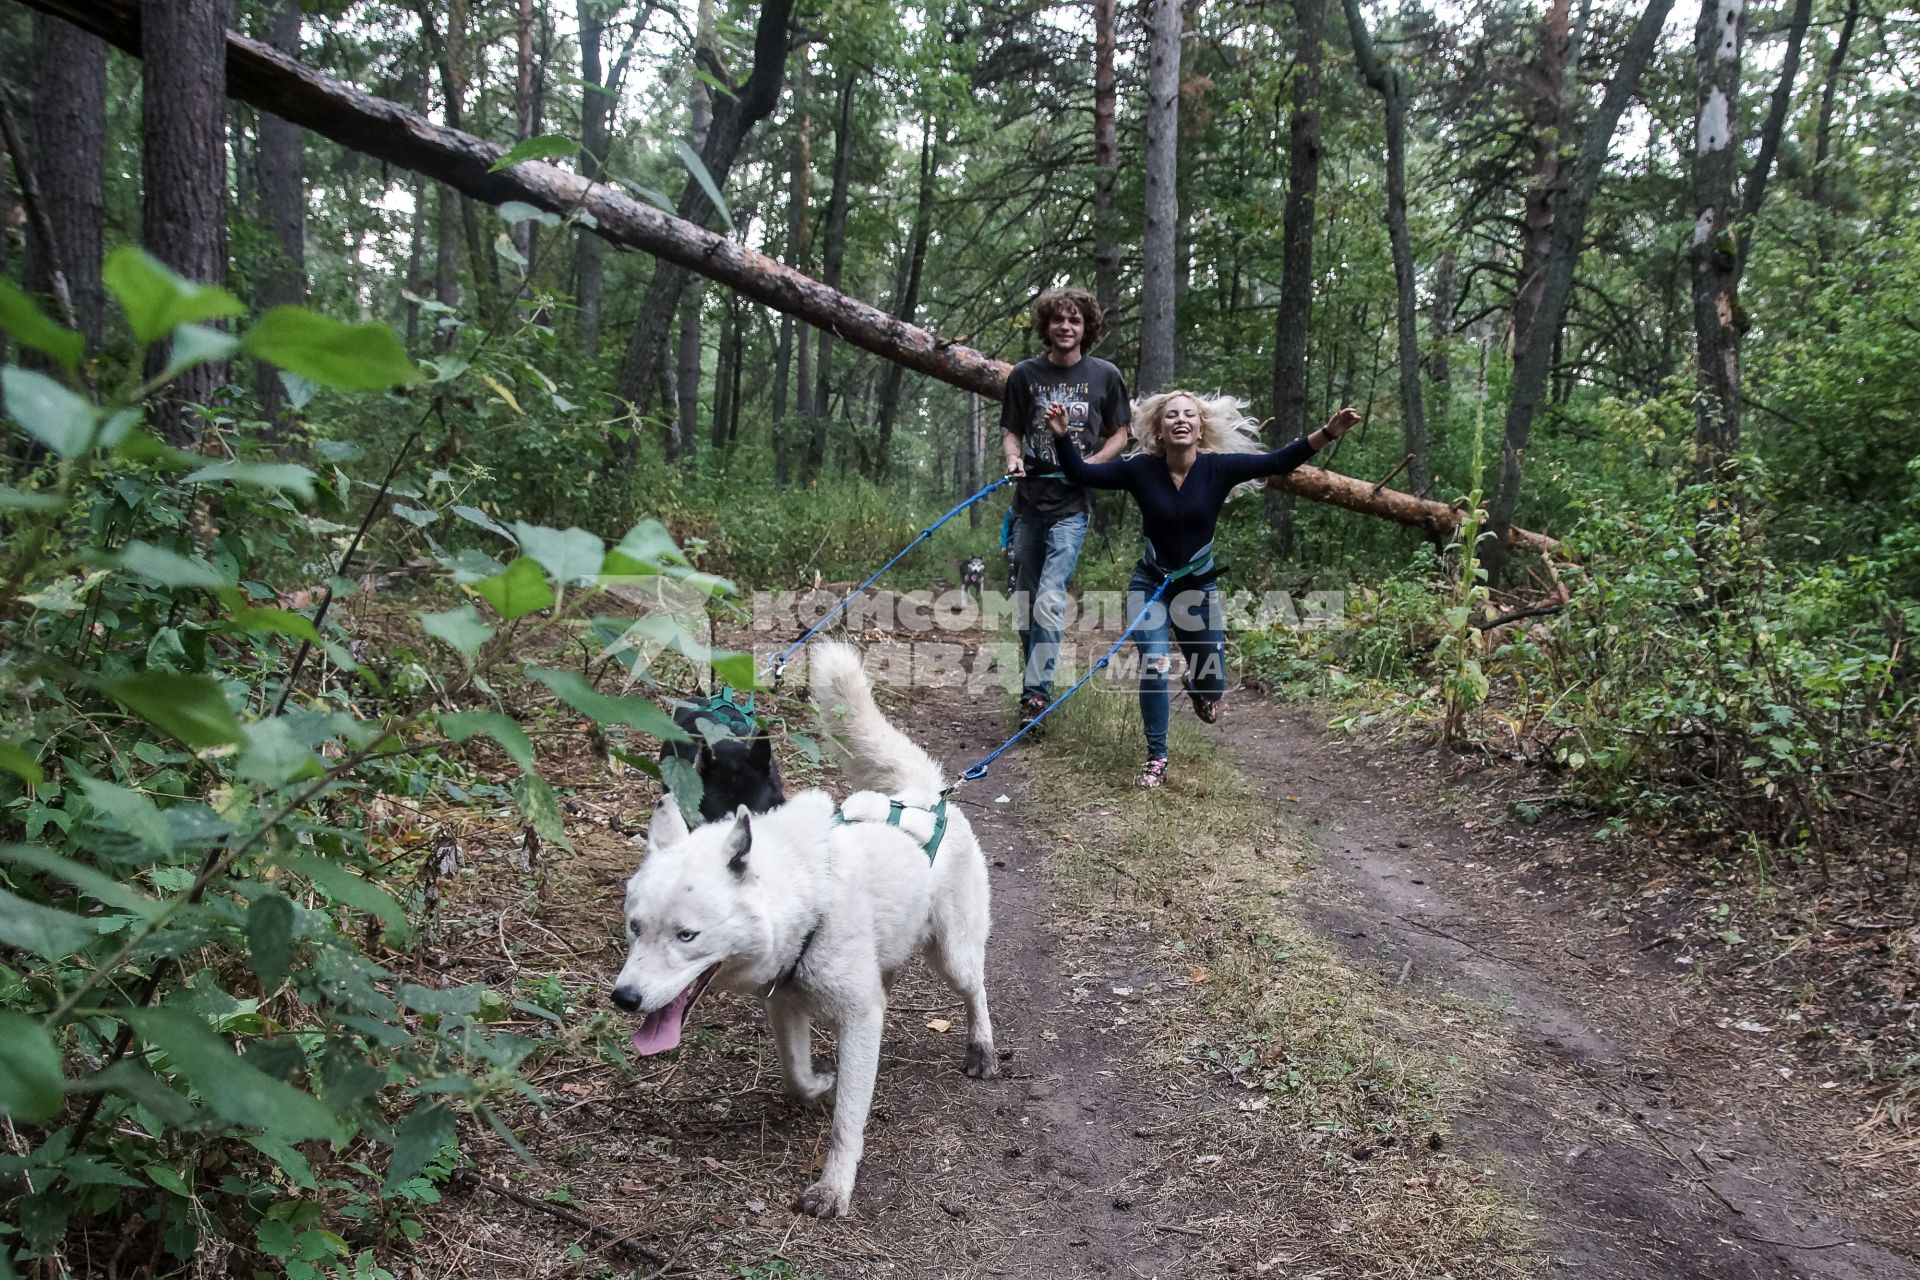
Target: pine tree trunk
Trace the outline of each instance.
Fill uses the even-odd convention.
[[[1560,330],[1570,298],[1588,210],[1605,165],[1615,129],[1650,60],[1673,0],[1650,0],[1631,33],[1599,105],[1588,120],[1571,163],[1572,172],[1554,212],[1552,240],[1546,260],[1540,304],[1525,343],[1517,351],[1504,428],[1499,469],[1489,509],[1488,531],[1495,535],[1482,544],[1482,559],[1493,583],[1502,581],[1522,477],[1521,464],[1534,420],[1547,389],[1552,362],[1553,336]]]
[[[458,206],[461,196],[446,185],[436,184],[435,275],[435,297],[445,307],[457,309],[460,303]],[[444,313],[436,316],[432,345],[435,353],[444,354],[451,346],[455,333],[454,328],[438,324]]]
[[[1862,0],[1849,0],[1841,28],[1827,66],[1820,99],[1815,132],[1815,150],[1810,191],[1811,200],[1820,209],[1816,240],[1818,262],[1824,266],[1833,262],[1836,246],[1832,143],[1834,109],[1848,51],[1863,8]]]
[[[904,289],[893,314],[905,323],[915,323],[924,267],[930,238],[937,159],[935,140],[937,125],[929,115],[923,124],[923,135],[919,161],[919,181]],[[884,477],[890,469],[892,435],[899,403],[903,369],[890,361],[884,371],[877,416],[878,430],[876,474]]]
[[[822,261],[822,282],[830,289],[839,290],[843,277],[846,247],[846,227],[850,172],[852,119],[855,87],[854,73],[849,69],[843,75],[837,98],[834,139],[834,158]],[[817,369],[815,377],[815,400],[811,410],[817,432],[829,417],[833,344],[831,332],[821,331],[817,339]]]
[[[1414,493],[1424,493],[1430,485],[1431,476],[1417,331],[1417,283],[1406,210],[1406,103],[1409,89],[1401,72],[1384,66],[1375,53],[1358,0],[1342,0],[1361,76],[1382,98],[1385,110],[1387,177],[1387,221],[1396,282],[1396,321],[1398,376],[1407,480]]]
[[[612,104],[604,90],[601,43],[605,33],[596,0],[578,0],[577,11],[583,80],[588,87],[582,93],[580,172],[591,181],[600,179],[610,148],[608,121]],[[576,328],[581,351],[591,359],[599,354],[604,271],[604,243],[588,229],[582,228],[577,234],[575,268]]]
[[[58,241],[51,254],[29,227],[25,279],[30,291],[51,295],[51,266],[62,273],[75,319],[92,347],[100,341],[104,299],[101,272],[104,221],[103,160],[106,135],[107,46],[99,39],[55,17],[35,14],[32,35],[32,99],[28,124],[31,158],[42,215]]]
[[[1321,148],[1318,107],[1325,0],[1292,0],[1296,21],[1296,69],[1292,101],[1287,198],[1283,212],[1281,293],[1276,318],[1276,340],[1273,385],[1274,441],[1288,441],[1304,432],[1308,408],[1308,340],[1311,317],[1313,245]],[[1265,510],[1279,556],[1285,560],[1295,554],[1294,500],[1291,491],[1269,487]]]
[[[1430,316],[1430,346],[1427,365],[1432,397],[1431,420],[1436,424],[1444,422],[1450,404],[1452,391],[1450,349],[1455,320],[1457,253],[1449,247],[1440,254],[1436,268]],[[1437,424],[1433,429],[1437,433],[1440,429]],[[1436,438],[1434,445],[1442,443]]]
[[[793,0],[767,0],[761,5],[755,30],[753,68],[746,81],[717,96],[712,105],[712,121],[700,157],[715,187],[722,190],[748,132],[777,105],[788,49],[788,29]],[[641,303],[615,392],[634,412],[647,413],[661,394],[672,322],[692,274],[684,265],[658,261]],[[701,184],[689,178],[675,210],[680,220],[705,228],[716,213]],[[701,46],[695,59],[711,73],[722,66],[711,48]]]
[[[683,295],[677,345],[675,378],[677,407],[677,431],[673,453],[685,461],[697,455],[702,364],[702,289],[691,284]]]
[[[228,6],[225,0],[142,0],[142,104],[143,240],[150,253],[184,277],[197,282],[225,286],[227,264],[227,210],[225,38]],[[178,445],[192,444],[199,436],[198,420],[187,408],[207,404],[226,376],[225,363],[212,361],[177,376],[153,408],[151,423],[161,438]],[[156,349],[149,357],[150,375],[164,367],[166,353]]]
[[[1145,206],[1138,389],[1142,395],[1170,388],[1174,373],[1174,306],[1176,226],[1178,216],[1177,169],[1180,42],[1182,21],[1181,0],[1153,0],[1149,10],[1150,44],[1146,113]]]
[[[795,73],[792,97],[793,141],[789,179],[787,265],[802,274],[808,273],[810,228],[808,209],[811,166],[809,121],[806,105],[811,80],[806,50],[802,48]],[[796,344],[796,322],[790,314],[782,311],[774,377],[771,415],[777,482],[784,485],[790,480],[793,447],[787,427],[787,397]],[[803,321],[798,326],[800,394],[796,398],[796,415],[804,420],[809,403],[807,330]]]
[[[1527,344],[1545,286],[1545,268],[1552,240],[1555,203],[1559,193],[1562,109],[1565,94],[1569,43],[1569,0],[1551,0],[1542,24],[1541,45],[1529,69],[1522,116],[1533,157],[1533,176],[1523,204],[1521,263],[1513,310],[1513,348],[1517,351]]]
[[[268,112],[259,114],[259,144],[257,156],[260,222],[273,243],[273,255],[261,275],[255,300],[257,311],[283,305],[300,305],[306,301],[304,143],[302,129]],[[268,44],[294,58],[300,55],[301,11],[298,0],[277,0],[270,17]],[[287,425],[282,419],[285,403],[284,390],[276,371],[262,362],[256,366],[255,385],[263,416],[277,436],[283,434]]]
[[[1694,473],[1697,480],[1713,479],[1738,450],[1740,427],[1739,327],[1737,293],[1738,235],[1734,190],[1739,158],[1740,83],[1746,8],[1743,0],[1704,0],[1696,29],[1696,142],[1693,166],[1693,190],[1696,219],[1690,251],[1692,274],[1698,386],[1694,440]]]
[[[1117,42],[1117,0],[1093,0],[1095,31],[1094,136],[1095,185],[1093,195],[1094,229],[1095,298],[1103,312],[1110,317],[1120,304],[1120,257],[1112,208],[1118,169],[1116,48]]]

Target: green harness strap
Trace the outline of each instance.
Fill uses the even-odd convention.
[[[909,806],[898,800],[889,800],[889,812],[885,825],[900,829],[902,813],[908,808],[922,809],[934,815],[935,823],[932,835],[921,847],[932,864],[941,845],[948,824],[947,813],[947,799],[943,796],[933,807]],[[835,811],[835,824],[845,826],[856,825],[856,820],[848,819],[840,810]]]

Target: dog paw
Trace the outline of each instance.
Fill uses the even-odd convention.
[[[823,1179],[808,1187],[800,1196],[799,1206],[805,1213],[817,1218],[845,1217],[850,1210],[851,1188],[842,1188]]]
[[[803,1080],[793,1080],[788,1082],[788,1092],[797,1100],[807,1103],[816,1103],[826,1098],[833,1091],[837,1078],[835,1073],[828,1072],[809,1076]]]
[[[999,1074],[997,1057],[991,1047],[971,1043],[967,1050],[963,1070],[968,1077],[976,1079],[990,1079],[997,1078]]]

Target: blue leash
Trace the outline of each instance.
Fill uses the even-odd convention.
[[[1037,716],[990,753],[966,769],[960,776],[960,781],[974,780],[984,776],[993,762],[1038,725],[1096,674],[1107,667],[1115,654],[1126,642],[1165,592],[1170,584],[1186,573],[1177,573],[1163,578],[1143,607],[1106,653],[1078,681],[1052,702]],[[957,782],[948,788],[948,793],[958,786]]]
[[[827,614],[772,660],[772,672],[777,681],[791,657],[804,646],[809,639],[828,624],[890,568],[940,527],[973,505],[1012,481],[1015,477],[1005,476],[973,494],[923,530],[878,570],[846,596]]]

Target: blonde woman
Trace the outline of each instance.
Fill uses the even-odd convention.
[[[1168,767],[1166,733],[1170,710],[1169,674],[1173,644],[1177,642],[1188,665],[1187,690],[1197,714],[1208,724],[1219,721],[1226,683],[1223,632],[1211,549],[1219,515],[1228,496],[1241,483],[1288,473],[1360,422],[1359,411],[1343,407],[1322,427],[1272,452],[1262,452],[1243,402],[1227,396],[1202,397],[1188,391],[1172,391],[1146,399],[1135,408],[1131,432],[1139,450],[1114,462],[1094,463],[1083,460],[1069,433],[1066,414],[1050,410],[1047,416],[1061,470],[1071,484],[1131,492],[1140,509],[1146,546],[1129,585],[1128,617],[1139,615],[1149,597],[1169,578],[1168,591],[1135,630],[1142,661],[1140,696],[1148,759],[1137,781],[1145,789],[1161,786]]]

